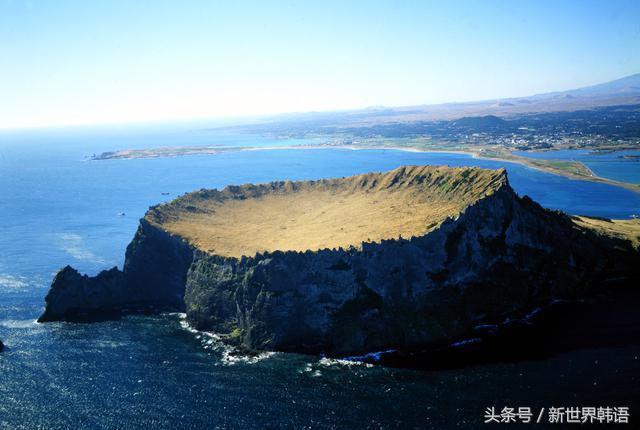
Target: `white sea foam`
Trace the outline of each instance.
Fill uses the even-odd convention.
[[[236,350],[232,347],[228,347],[223,351],[222,362],[225,365],[232,365],[240,363],[249,364],[254,364],[272,357],[277,353],[273,352],[263,352],[259,354],[250,356],[246,355],[238,354]]]
[[[303,369],[299,370],[299,373],[306,373],[314,371],[311,363],[307,363]]]
[[[18,320],[8,319],[6,320],[0,320],[0,326],[7,328],[17,329],[30,328],[38,325],[36,320]]]
[[[240,353],[236,348],[223,342],[218,334],[211,332],[197,330],[190,326],[186,319],[186,313],[179,314],[181,327],[189,332],[194,334],[196,339],[200,341],[204,349],[210,351],[215,351],[221,354],[220,364],[225,365],[235,365],[240,363],[247,364],[254,364],[274,356],[276,352],[263,352],[256,355],[249,355]]]
[[[58,246],[73,257],[78,260],[101,264],[106,263],[106,260],[96,255],[90,250],[86,246],[85,242],[82,236],[72,233],[60,233],[56,235]]]
[[[349,360],[323,357],[315,362],[309,362],[304,365],[304,367],[298,370],[299,373],[306,374],[311,377],[317,377],[322,376],[322,369],[334,369],[338,370],[345,367],[349,368],[353,367],[370,368],[375,366],[372,364],[359,361],[353,361]]]
[[[315,366],[311,363],[307,363],[303,369],[298,371],[299,373],[308,374],[308,376],[314,377],[318,377],[322,376],[322,373],[320,369],[316,368],[313,367]]]
[[[350,367],[357,366],[361,366],[369,368],[374,366],[372,364],[361,361],[356,361],[352,360],[331,358],[323,357],[318,362],[319,365],[327,367],[343,366]]]
[[[182,319],[182,320],[186,318],[186,313],[178,312],[169,312],[165,314],[171,316],[176,316],[180,319]]]
[[[26,278],[18,276],[14,276],[9,274],[0,274],[0,289],[6,291],[13,290],[15,291],[24,290],[28,287],[28,283]]]
[[[198,333],[198,330],[195,329],[190,326],[186,320],[186,314],[183,318],[181,315],[180,320],[180,326],[184,329],[192,333]]]
[[[96,347],[104,349],[111,348],[119,348],[128,347],[128,342],[109,340],[96,340],[93,342]]]

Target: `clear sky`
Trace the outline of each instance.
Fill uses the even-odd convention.
[[[471,1],[264,1],[60,0],[0,0],[0,128],[251,115],[285,112],[355,108],[380,105],[397,106],[529,95],[598,83],[640,72],[640,0]]]

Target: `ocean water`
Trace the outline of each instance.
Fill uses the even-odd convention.
[[[214,133],[191,125],[182,127],[114,128],[66,130],[0,134],[0,336],[7,348],[0,355],[0,428],[93,429],[138,428],[482,428],[485,407],[623,405],[639,398],[640,352],[636,347],[591,349],[560,354],[545,360],[477,366],[464,369],[430,372],[391,369],[293,354],[264,354],[256,358],[234,358],[213,336],[189,330],[180,314],[127,317],[118,321],[84,324],[62,323],[36,324],[50,280],[58,269],[68,263],[88,274],[123,263],[124,251],[147,207],[195,189],[280,179],[304,179],[341,176],[392,168],[405,164],[479,165],[483,167],[507,167],[514,190],[528,195],[548,207],[578,214],[624,218],[640,212],[640,195],[624,189],[546,174],[515,164],[475,159],[461,154],[419,153],[384,150],[266,150],[159,159],[85,161],[87,155],[118,148],[200,144],[271,147],[301,143],[253,136]]]

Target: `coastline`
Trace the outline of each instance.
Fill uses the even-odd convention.
[[[539,160],[511,154],[507,157],[501,156],[491,157],[482,155],[480,150],[429,149],[417,147],[404,146],[366,145],[342,144],[302,144],[298,145],[268,146],[262,147],[226,147],[220,148],[204,147],[180,147],[170,148],[166,147],[153,149],[130,149],[104,153],[96,157],[91,158],[92,161],[137,159],[142,158],[169,158],[190,155],[214,155],[226,152],[259,151],[292,150],[343,149],[358,151],[363,150],[388,150],[419,153],[443,153],[468,155],[476,159],[499,161],[518,164],[533,169],[547,173],[566,177],[570,179],[596,182],[623,188],[631,191],[640,194],[640,185],[601,177],[596,175],[589,167],[578,161],[580,168],[586,171],[586,174],[578,174],[568,171],[555,168],[545,167]]]
[[[546,168],[540,165],[533,163],[537,160],[515,155],[511,155],[512,158],[483,156],[480,151],[466,150],[428,149],[414,147],[384,146],[327,145],[294,145],[296,146],[257,148],[249,148],[243,150],[248,150],[303,149],[339,149],[362,150],[392,150],[419,153],[443,153],[468,155],[476,159],[499,161],[518,164],[530,168],[547,173],[566,177],[570,179],[597,182],[627,189],[640,194],[640,185],[619,181],[598,176],[587,166],[580,162],[584,169],[588,171],[589,175],[580,175],[569,172]]]

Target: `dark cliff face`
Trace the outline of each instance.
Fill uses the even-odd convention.
[[[198,329],[214,331],[231,343],[245,348],[320,353],[339,356],[354,355],[391,348],[408,349],[450,341],[464,335],[477,325],[498,323],[513,313],[526,312],[557,299],[583,297],[595,293],[608,278],[640,277],[640,256],[628,241],[599,236],[589,229],[580,227],[564,214],[547,210],[527,198],[517,197],[503,176],[488,194],[483,194],[454,219],[449,219],[423,236],[363,244],[357,248],[296,252],[274,252],[239,258],[210,255],[194,248],[178,236],[173,236],[145,218],[128,248],[123,272],[113,268],[94,277],[83,276],[70,267],[65,267],[56,276],[46,300],[46,308],[39,321],[97,319],[128,311],[173,309],[186,311],[189,322]]]
[[[91,277],[81,274],[70,266],[66,266],[56,274],[49,292],[45,298],[45,311],[37,321],[41,322],[54,321],[62,319],[79,320],[90,317],[101,318],[113,313],[116,307],[123,303],[124,298],[127,297],[123,273],[115,267],[101,272],[96,277]]]
[[[189,244],[179,237],[173,236],[151,224],[142,218],[134,239],[128,246],[123,270],[127,287],[135,301],[155,303],[159,306],[172,308],[180,310],[184,310],[184,293],[187,271],[192,262],[194,250]]]
[[[406,240],[392,240],[363,245],[362,249],[309,252],[277,252],[243,259],[199,256],[189,270],[185,299],[188,319],[195,327],[226,335],[227,340],[247,348],[349,355],[390,348],[409,348],[456,338],[480,323],[497,321],[512,312],[537,306],[558,298],[580,297],[594,292],[606,277],[630,276],[630,270],[640,262],[638,255],[628,243],[596,237],[592,232],[577,228],[566,215],[546,210],[527,198],[518,198],[508,185],[494,194],[475,203],[456,219],[446,222],[438,229],[424,236]]]
[[[187,270],[193,260],[193,248],[179,237],[172,236],[142,219],[135,236],[127,249],[123,272],[115,268],[104,271],[93,277],[81,275],[69,265],[58,272],[45,299],[45,310],[38,322],[62,320],[92,320],[111,317],[120,313],[159,309],[184,310],[184,291]]]

